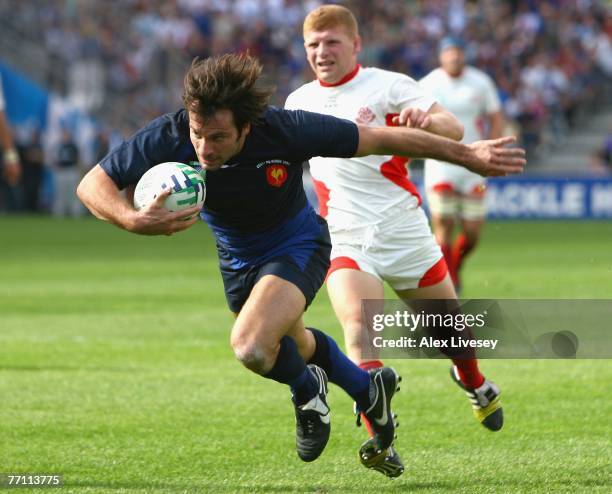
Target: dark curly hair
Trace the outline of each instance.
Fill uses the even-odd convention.
[[[208,58],[202,60],[195,58],[185,77],[184,84],[183,102],[186,109],[205,119],[214,115],[216,111],[226,109],[232,112],[236,127],[241,131],[247,124],[257,123],[267,106],[274,89],[270,87],[260,87],[256,85],[262,71],[262,65],[257,59],[247,54],[227,54]]]

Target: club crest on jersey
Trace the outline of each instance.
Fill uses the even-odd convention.
[[[266,167],[266,176],[268,183],[272,186],[276,187],[280,187],[284,184],[288,177],[288,174],[286,166],[282,164],[274,164]]]
[[[375,119],[375,114],[370,109],[366,107],[363,107],[358,110],[358,113],[355,119],[356,123],[365,125],[371,122]]]

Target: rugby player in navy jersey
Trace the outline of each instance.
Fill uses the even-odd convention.
[[[307,202],[302,183],[302,163],[313,156],[344,157],[377,154],[393,154],[435,158],[464,165],[487,176],[521,172],[525,164],[523,150],[504,147],[513,139],[507,138],[466,145],[412,128],[367,128],[343,119],[301,111],[288,111],[267,106],[272,90],[256,86],[261,70],[260,62],[250,56],[230,54],[194,62],[186,75],[183,100],[185,109],[157,118],[113,150],[83,178],[76,193],[95,216],[134,233],[168,235],[191,227],[198,218],[185,219],[199,212],[196,207],[173,213],[162,208],[168,190],[147,207],[136,211],[122,189],[132,190],[142,175],[155,164],[169,161],[198,162],[206,172],[207,198],[200,215],[215,234],[220,265],[228,305],[236,317],[231,333],[231,344],[237,358],[248,370],[290,386],[296,413],[296,446],[300,459],[312,462],[322,453],[330,434],[330,415],[326,399],[328,379],[346,391],[372,423],[379,448],[383,451],[393,443],[395,426],[390,404],[400,378],[392,368],[382,368],[371,374],[359,368],[342,353],[333,339],[316,329],[304,327],[302,316],[323,282],[329,265],[330,241],[326,223]]]

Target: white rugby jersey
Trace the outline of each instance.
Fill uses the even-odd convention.
[[[438,103],[455,115],[464,126],[464,136],[462,142],[470,143],[483,138],[481,120],[483,115],[499,111],[501,107],[500,100],[494,84],[490,77],[482,71],[467,65],[460,76],[456,78],[451,77],[442,68],[436,68],[419,82],[427,91],[431,93]]]
[[[407,158],[393,156],[371,156],[348,158],[311,158],[310,167],[320,205],[320,214],[327,219],[331,233],[354,230],[375,225],[388,217],[396,206],[407,203],[416,209],[421,201],[416,188],[408,179]],[[302,86],[289,95],[285,107],[289,109],[301,109],[331,115],[350,120],[362,125],[377,126],[391,125],[392,118],[404,108],[410,107],[428,111],[435,101],[415,80],[405,75],[376,68],[357,68],[336,85],[329,85],[316,80]]]

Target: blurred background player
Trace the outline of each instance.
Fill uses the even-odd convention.
[[[2,186],[4,198],[0,197],[0,203],[5,202],[6,207],[10,209],[16,208],[15,199],[14,200],[15,186],[18,184],[21,172],[20,162],[18,153],[14,144],[12,133],[5,115],[5,102],[2,87],[2,80],[0,76],[0,145],[2,149],[2,176],[3,182]]]
[[[65,216],[77,217],[81,215],[83,211],[82,206],[75,193],[78,184],[81,177],[81,170],[79,149],[75,141],[72,132],[67,128],[62,129],[61,140],[56,151],[55,168],[55,180],[56,188],[53,206],[53,214],[58,217]]]
[[[459,166],[428,159],[425,165],[425,185],[434,233],[443,253],[452,279],[458,291],[460,286],[459,272],[464,259],[477,245],[482,227],[485,221],[486,209],[485,201],[486,179]],[[439,52],[440,67],[436,68],[419,82],[426,89],[443,105],[459,118],[464,127],[463,142],[472,142],[485,138],[494,139],[502,136],[504,125],[504,117],[495,84],[487,74],[480,70],[465,64],[464,42],[459,38],[450,36],[442,39]],[[454,239],[455,227],[459,226],[459,233]]]
[[[327,287],[334,310],[343,328],[348,356],[364,369],[371,370],[384,365],[378,360],[363,360],[362,355],[362,329],[366,327],[362,310],[362,300],[384,299],[383,281],[387,281],[401,299],[457,299],[443,256],[420,206],[421,200],[416,188],[408,179],[407,158],[396,156],[366,156],[346,159],[316,157],[310,160],[310,168],[319,201],[320,213],[328,222],[333,245]],[[324,113],[351,120],[362,125],[399,125],[418,128],[458,140],[464,135],[461,124],[409,76],[372,67],[362,68],[356,61],[362,46],[356,19],[350,10],[342,6],[324,5],[310,12],[305,19],[303,29],[306,57],[318,80],[306,84],[289,95],[285,107]],[[494,431],[502,427],[503,419],[498,388],[480,373],[475,355],[472,351],[468,359],[454,359],[453,377],[460,386],[469,391],[480,421]],[[392,448],[382,454],[376,454],[367,440],[359,451],[363,465],[392,477],[401,475],[404,467],[398,453]],[[371,436],[371,425],[362,417]]]
[[[22,142],[17,145],[21,159],[22,171],[21,183],[23,195],[23,206],[25,211],[32,213],[40,212],[41,208],[41,190],[43,182],[44,170],[44,152],[41,132],[39,128],[34,128],[27,142]],[[74,187],[71,191],[72,195],[76,197]]]

